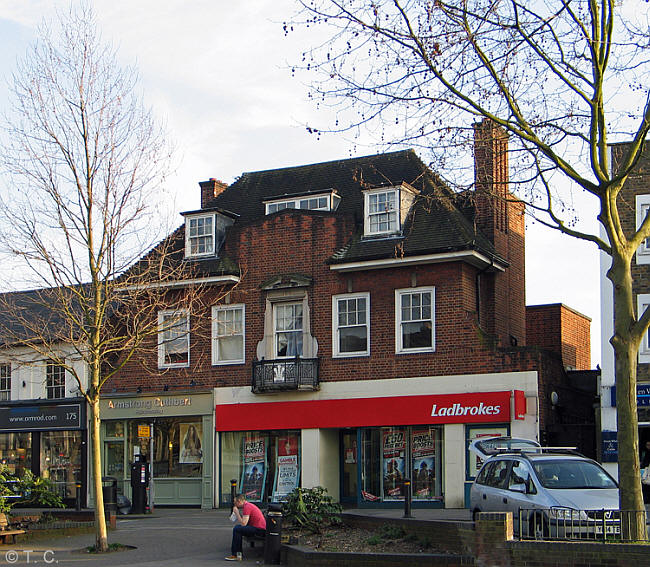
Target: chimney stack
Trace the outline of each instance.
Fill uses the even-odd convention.
[[[211,178],[207,181],[204,181],[199,183],[201,190],[201,209],[211,208],[211,207],[215,206],[215,200],[229,185],[215,178]]]
[[[508,200],[509,196],[508,151],[508,133],[488,119],[482,121],[474,124],[474,154],[475,176],[476,222],[483,232],[496,244],[495,237],[498,231],[505,233],[508,231]]]

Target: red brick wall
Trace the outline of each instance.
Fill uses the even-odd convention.
[[[549,304],[551,305],[530,306],[526,308],[527,318],[527,344],[553,351],[561,356],[564,366],[580,370],[586,370],[591,368],[590,338],[590,326],[591,320],[587,317],[562,304]]]
[[[629,177],[618,197],[617,202],[622,225],[629,235],[636,229],[636,195],[650,195],[650,144],[646,142],[644,152],[635,167],[634,171]],[[633,287],[635,295],[642,294],[650,294],[650,264],[638,264],[635,257],[632,262],[632,269]],[[625,144],[617,144],[612,147],[612,155],[613,167],[616,172],[625,148]],[[637,380],[642,381],[650,381],[650,364],[637,364]]]

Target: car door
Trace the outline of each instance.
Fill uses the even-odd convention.
[[[507,493],[503,501],[503,511],[509,511],[513,513],[513,519],[515,531],[518,532],[519,515],[520,511],[527,511],[532,509],[538,506],[536,500],[537,490],[533,481],[532,472],[528,463],[524,460],[514,459],[512,464],[508,478],[507,489]],[[521,521],[526,522],[529,515],[529,512],[523,512]]]
[[[508,459],[495,459],[486,476],[486,485],[482,497],[481,510],[495,512],[504,510],[504,499],[507,495],[507,482],[509,469],[511,461]]]

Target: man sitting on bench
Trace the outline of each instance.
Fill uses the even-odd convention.
[[[233,509],[232,512],[236,523],[233,528],[233,532],[231,550],[231,555],[226,557],[225,560],[230,561],[242,561],[242,540],[243,536],[264,536],[266,529],[266,520],[260,509],[255,505],[247,501],[245,496],[240,493],[235,496]]]

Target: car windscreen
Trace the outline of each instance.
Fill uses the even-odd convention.
[[[617,489],[615,482],[604,469],[594,462],[578,460],[552,460],[537,461],[533,465],[536,474],[543,487],[550,489]]]

